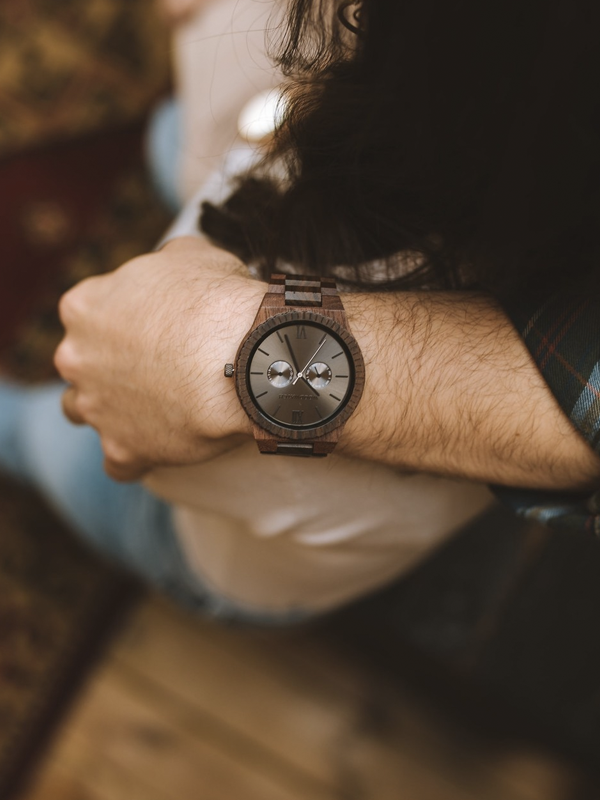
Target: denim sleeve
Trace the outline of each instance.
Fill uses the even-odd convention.
[[[600,297],[564,296],[554,297],[534,311],[516,303],[504,307],[520,334],[546,382],[562,408],[573,424],[594,450],[600,454]],[[494,490],[500,500],[508,505],[519,515],[540,521],[549,526],[590,532],[600,535],[600,490],[591,495],[527,490],[495,486]]]

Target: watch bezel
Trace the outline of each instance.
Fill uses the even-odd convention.
[[[326,435],[344,424],[355,410],[362,395],[365,379],[365,369],[363,357],[357,342],[348,330],[331,317],[312,311],[289,311],[276,314],[254,328],[241,344],[236,358],[235,371],[235,383],[237,393],[243,408],[252,421],[265,430],[277,437],[293,441],[312,440]],[[298,322],[311,323],[330,330],[343,342],[351,358],[354,372],[354,383],[349,397],[335,414],[323,424],[313,427],[294,428],[276,424],[263,413],[256,404],[248,387],[248,370],[250,358],[256,348],[265,337],[276,329],[289,324],[297,324]]]

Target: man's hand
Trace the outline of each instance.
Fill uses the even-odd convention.
[[[107,473],[117,480],[135,480],[154,466],[195,463],[229,449],[251,433],[250,423],[241,407],[232,382],[223,378],[223,364],[232,361],[243,337],[251,325],[267,286],[250,278],[244,265],[235,257],[200,240],[186,237],[169,242],[161,251],[132,260],[113,273],[84,280],[63,296],[59,309],[66,333],[55,355],[56,367],[70,386],[64,394],[63,410],[72,422],[92,425],[101,435]]]

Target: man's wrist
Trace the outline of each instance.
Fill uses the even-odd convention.
[[[396,424],[402,425],[402,404],[398,402],[398,384],[395,379],[400,379],[406,355],[403,346],[402,304],[398,304],[398,295],[380,295],[350,293],[341,295],[348,321],[349,329],[360,347],[365,365],[365,383],[362,397],[355,412],[348,420],[336,449],[339,454],[373,460],[391,461],[389,447],[395,450],[393,461],[397,467],[402,467],[402,456],[397,439],[392,442],[384,430],[378,426],[378,418],[383,398],[389,398],[386,414],[385,429],[391,424],[391,416],[398,417]],[[394,365],[386,363],[387,354],[394,353]]]
[[[244,411],[237,395],[235,382],[224,378],[223,370],[226,363],[234,363],[237,350],[251,328],[263,297],[267,289],[267,284],[250,278],[237,277],[224,283],[218,304],[217,315],[219,322],[214,333],[215,346],[212,367],[215,382],[219,388],[215,395],[214,416],[216,427],[214,439],[241,440],[252,438],[252,426],[249,418]]]

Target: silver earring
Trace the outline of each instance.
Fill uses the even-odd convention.
[[[362,0],[345,0],[338,6],[337,15],[339,20],[343,26],[354,34],[360,36],[365,33],[361,25],[362,7]]]

